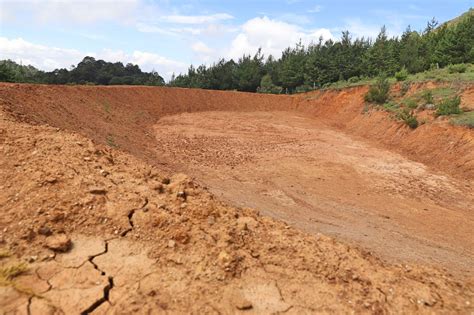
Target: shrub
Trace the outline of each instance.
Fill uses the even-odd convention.
[[[431,90],[427,90],[423,92],[422,97],[422,98],[425,102],[425,104],[432,104],[434,103],[433,94]]]
[[[411,109],[416,109],[418,106],[417,102],[413,99],[409,98],[404,101],[405,106]]]
[[[365,96],[365,101],[379,104],[383,104],[388,100],[389,96],[390,84],[385,76],[380,76],[377,80],[375,84],[370,86],[368,93]]]
[[[453,65],[449,65],[448,68],[449,73],[465,73],[467,69],[467,65],[465,64],[457,64]]]
[[[438,106],[436,113],[437,116],[445,115],[460,114],[461,112],[460,106],[461,100],[460,96],[454,96],[456,97],[448,98],[444,99]]]
[[[416,117],[413,113],[413,112],[407,109],[404,109],[398,113],[397,117],[401,120],[412,129],[416,129],[419,125],[419,123]]]
[[[355,76],[348,79],[349,84],[350,83],[356,83],[360,81],[360,78],[357,76]]]
[[[405,81],[408,77],[408,72],[406,68],[404,66],[401,70],[395,73],[395,77],[397,81]]]

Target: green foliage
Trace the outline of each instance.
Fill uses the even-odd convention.
[[[273,84],[271,76],[268,74],[264,76],[263,76],[261,81],[260,86],[257,91],[259,93],[276,94],[280,94],[282,90],[282,88],[277,86]]]
[[[418,107],[418,103],[413,98],[409,98],[405,100],[403,101],[405,102],[403,102],[406,107],[410,109],[416,109]]]
[[[451,119],[451,123],[454,125],[463,126],[470,128],[474,128],[474,112],[464,112],[466,113],[462,113]]]
[[[449,65],[448,68],[449,73],[465,73],[467,69],[468,68],[466,64],[462,63],[464,64],[461,64]]]
[[[395,73],[395,77],[397,81],[405,81],[408,77],[408,72],[406,68],[404,66],[401,70]]]
[[[399,110],[400,106],[397,104],[393,102],[388,102],[383,105],[385,111],[386,110],[388,112],[397,113]]]
[[[445,99],[438,105],[436,113],[437,116],[446,115],[460,114],[461,112],[460,106],[461,100],[460,96],[456,96],[454,97]]]
[[[357,76],[352,76],[354,77],[350,77],[348,80],[349,83],[356,83],[360,81],[360,78]]]
[[[474,81],[474,10],[471,10],[461,17],[439,26],[437,21],[431,20],[424,31],[413,31],[409,26],[400,37],[389,37],[384,26],[376,38],[353,38],[348,31],[343,31],[339,40],[320,40],[305,47],[300,43],[283,51],[281,58],[277,59],[270,56],[265,60],[260,50],[253,56],[245,55],[235,60],[222,60],[211,65],[190,66],[185,74],[173,75],[168,85],[180,87],[227,90],[236,90],[252,92],[273,93],[280,87],[288,93],[323,87],[339,88],[370,83],[374,78],[384,73],[399,81],[422,81],[426,80],[447,81]],[[78,65],[69,69],[59,69],[49,72],[43,72],[31,66],[24,66],[9,60],[0,61],[0,81],[13,82],[29,82],[57,84],[136,85],[165,85],[163,78],[156,72],[142,72],[138,65],[106,62],[87,56]]]
[[[432,104],[434,103],[433,94],[431,90],[425,90],[422,95],[422,98],[425,104]]]
[[[413,113],[413,112],[408,109],[404,109],[400,111],[399,111],[397,115],[397,118],[401,120],[412,129],[416,129],[419,125],[419,123],[416,117]]]
[[[365,96],[365,100],[372,103],[383,104],[388,100],[390,88],[390,84],[385,76],[380,76],[376,82],[375,84],[370,86],[369,90]]]

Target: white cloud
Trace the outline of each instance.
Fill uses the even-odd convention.
[[[59,68],[68,68],[72,65],[81,61],[86,55],[112,62],[122,61],[124,63],[129,63],[138,64],[142,70],[146,71],[157,70],[164,78],[169,78],[173,72],[185,71],[187,67],[184,63],[167,58],[154,53],[135,50],[131,55],[121,50],[104,49],[97,52],[83,52],[73,49],[67,49],[35,44],[27,41],[21,38],[11,39],[0,37],[0,55],[6,59],[11,59],[17,62],[25,64],[30,64],[40,69],[50,71]]]
[[[204,24],[213,23],[221,21],[229,20],[234,18],[233,16],[226,13],[216,13],[218,14],[206,15],[174,15],[164,16],[163,19],[168,22],[172,23],[181,24]]]
[[[72,64],[76,63],[84,56],[80,51],[73,49],[66,49],[35,44],[29,42],[21,38],[13,39],[9,39],[4,37],[0,37],[0,55],[6,59],[11,59],[17,62],[21,62],[24,64],[30,64],[41,69],[50,70],[61,67],[68,67]]]
[[[356,18],[354,19],[350,19],[346,20],[346,23],[343,29],[340,29],[340,31],[347,30],[349,30],[351,34],[355,37],[362,37],[375,39],[380,31],[381,27],[380,25],[376,25],[363,23],[361,19],[360,18]]]
[[[209,54],[213,52],[214,51],[210,48],[204,43],[200,41],[196,42],[191,46],[191,47],[194,52],[201,54]]]
[[[108,21],[126,19],[130,17],[139,5],[139,0],[122,0],[118,1],[108,0],[71,0],[67,1],[49,0],[22,0],[16,1],[2,0],[0,1],[2,16],[18,16],[20,12],[23,13],[27,12],[34,20],[45,23],[52,22],[56,23],[61,22],[67,22],[91,23],[104,20]]]
[[[271,19],[265,16],[252,19],[248,21],[242,26],[241,31],[233,40],[227,57],[236,59],[240,57],[244,54],[253,54],[261,47],[265,56],[270,54],[276,57],[280,57],[283,50],[288,47],[292,46],[301,40],[303,44],[307,45],[312,42],[317,42],[321,35],[325,39],[329,39],[333,37],[330,31],[324,28],[308,31],[303,29],[297,25]]]

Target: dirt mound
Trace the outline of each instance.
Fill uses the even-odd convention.
[[[468,312],[473,310],[473,287],[453,281],[448,275],[437,270],[413,266],[393,266],[384,264],[369,253],[344,245],[324,236],[308,236],[282,223],[258,215],[254,210],[225,206],[187,176],[179,174],[169,177],[154,167],[124,153],[95,144],[80,135],[63,132],[51,127],[29,125],[12,121],[2,115],[0,119],[1,169],[0,202],[3,206],[0,224],[2,247],[0,301],[3,311],[35,314],[112,313],[116,314],[169,312],[226,313],[245,311],[258,313],[359,312],[431,312],[435,311]],[[18,264],[26,259],[27,265]]]

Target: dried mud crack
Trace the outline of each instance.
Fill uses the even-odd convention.
[[[99,271],[102,277],[107,277],[108,284],[104,287],[103,292],[103,296],[97,300],[84,310],[79,313],[82,315],[86,315],[92,313],[104,303],[109,302],[109,296],[110,290],[112,290],[114,286],[113,278],[112,276],[108,276],[106,272],[99,267],[94,261],[94,259],[100,256],[108,254],[108,241],[104,241],[104,251],[96,255],[90,256],[88,260],[94,267],[98,271]]]

